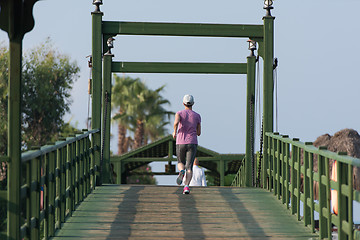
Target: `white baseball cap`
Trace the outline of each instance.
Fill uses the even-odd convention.
[[[190,105],[190,106],[194,104],[194,99],[192,95],[185,95],[183,98],[183,103],[188,106]]]

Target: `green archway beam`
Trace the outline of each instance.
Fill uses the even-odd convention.
[[[209,37],[229,37],[242,38],[246,37],[255,38],[264,38],[264,26],[262,25],[227,24],[213,24],[191,23],[164,23],[142,22],[132,22],[110,21],[102,21],[102,33],[105,35],[147,35],[170,36],[186,36]]]
[[[196,63],[160,62],[112,62],[111,68],[112,72],[133,73],[179,73],[202,74],[247,74],[247,63]]]

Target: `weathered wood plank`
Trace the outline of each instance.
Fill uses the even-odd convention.
[[[308,228],[304,227],[302,222],[298,222],[272,194],[260,189],[248,188],[208,187],[204,188],[194,187],[190,195],[183,195],[181,187],[149,186],[109,185],[97,188],[77,209],[73,216],[63,226],[54,239],[90,238],[103,239],[230,239],[317,239],[317,235],[310,232]]]

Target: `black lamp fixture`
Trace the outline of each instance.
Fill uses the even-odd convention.
[[[255,56],[254,53],[254,52],[257,48],[256,43],[256,41],[249,39],[247,42],[249,43],[249,47],[248,48],[251,52],[250,56]]]
[[[273,9],[272,4],[273,6],[273,0],[264,0],[264,9],[266,9],[266,16],[271,16],[271,9]]]
[[[108,38],[107,42],[108,50],[107,54],[112,54],[111,51],[111,50],[114,46],[113,45],[113,41],[116,40],[112,37],[111,37],[109,38]]]
[[[102,0],[93,0],[93,5],[95,5],[96,6],[95,11],[96,12],[100,12],[100,5],[104,4],[102,2]]]

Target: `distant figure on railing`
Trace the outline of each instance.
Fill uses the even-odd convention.
[[[191,180],[192,176],[193,165],[196,154],[198,142],[196,137],[201,135],[201,116],[191,109],[194,103],[194,99],[192,95],[185,95],[183,99],[184,110],[177,112],[175,116],[173,137],[176,141],[176,153],[178,161],[178,168],[180,172],[177,180],[177,184],[181,185],[186,171],[185,185],[183,190],[183,194],[189,194],[190,192],[189,184]]]
[[[204,169],[199,166],[199,162],[198,158],[196,158],[194,159],[193,168],[193,173],[189,186],[207,186],[205,174]],[[185,176],[186,178],[186,173]]]

